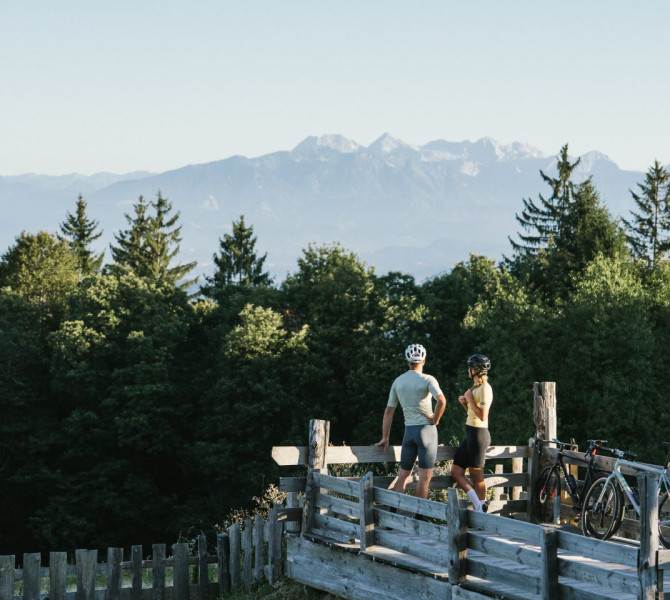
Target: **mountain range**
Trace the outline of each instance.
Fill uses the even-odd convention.
[[[516,239],[519,228],[514,215],[522,210],[522,199],[550,193],[539,172],[555,173],[556,158],[520,142],[503,145],[490,138],[463,142],[433,141],[419,147],[384,134],[367,147],[339,135],[308,137],[290,151],[280,151],[254,158],[235,156],[210,163],[191,165],[161,173],[136,172],[122,175],[109,174],[48,176],[34,174],[0,177],[0,205],[4,217],[0,223],[0,252],[4,252],[22,231],[58,231],[68,212],[74,212],[79,193],[87,201],[89,218],[97,220],[103,233],[97,250],[105,249],[106,261],[110,258],[109,246],[117,232],[128,227],[124,214],[131,214],[139,196],[154,200],[159,190],[180,214],[182,233],[180,262],[198,261],[197,273],[211,274],[213,254],[218,251],[220,238],[231,231],[231,224],[243,214],[247,224],[253,226],[259,255],[267,253],[266,267],[278,282],[297,269],[297,261],[308,244],[340,243],[382,274],[392,270],[410,274],[421,280],[447,271],[474,252],[497,260],[510,251],[508,236]],[[583,155],[576,171],[578,181],[590,176],[613,216],[626,215],[634,207],[630,192],[644,179],[644,172],[622,170],[606,156],[596,151]]]

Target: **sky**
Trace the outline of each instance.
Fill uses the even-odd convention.
[[[385,132],[417,146],[439,139],[457,142],[490,137],[505,145],[519,140],[554,156],[566,142],[573,157],[598,149],[624,169],[646,171],[655,159],[670,164],[670,43],[670,1],[570,0],[543,2],[536,0],[481,1],[311,0],[113,0],[0,0],[0,176],[34,173],[38,174],[159,172],[240,155],[251,157],[293,148],[308,135],[339,134],[367,146]]]

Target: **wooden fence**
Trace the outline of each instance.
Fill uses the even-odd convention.
[[[282,506],[275,506],[266,521],[259,514],[241,524],[234,524],[216,538],[216,555],[208,555],[206,536],[198,536],[196,544],[177,543],[172,546],[172,556],[166,556],[166,544],[152,544],[151,559],[143,560],[143,546],[131,547],[130,560],[123,561],[123,548],[108,548],[106,562],[98,562],[98,550],[76,550],[73,564],[69,564],[66,552],[50,552],[48,566],[41,567],[42,553],[27,553],[23,555],[21,568],[16,568],[16,556],[0,556],[0,600],[148,600],[204,600],[213,599],[241,589],[249,590],[255,581],[276,582],[282,574],[282,530],[297,518],[295,512]]]

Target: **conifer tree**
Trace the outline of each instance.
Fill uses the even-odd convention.
[[[179,252],[181,226],[176,226],[179,218],[179,212],[172,215],[172,203],[159,192],[156,201],[148,204],[141,195],[134,206],[135,216],[125,215],[130,228],[115,235],[117,246],[111,246],[115,266],[129,268],[137,275],[157,281],[167,281],[183,289],[195,283],[197,279],[182,281],[198,263],[194,262],[171,266]],[[154,215],[147,214],[150,208],[154,208]]]
[[[90,244],[101,237],[102,231],[96,232],[99,222],[89,219],[86,213],[87,204],[80,193],[77,200],[75,215],[67,212],[66,219],[60,226],[63,236],[68,242],[70,247],[78,257],[80,271],[85,275],[99,271],[102,265],[104,253],[96,254],[90,248]]]
[[[256,253],[256,246],[257,238],[253,234],[253,227],[245,224],[244,215],[241,215],[239,221],[232,223],[232,234],[225,234],[220,241],[219,253],[214,255],[213,259],[217,269],[212,277],[207,277],[208,285],[202,290],[206,293],[210,293],[214,289],[221,288],[229,284],[244,286],[257,286],[270,285],[272,281],[270,275],[262,270],[268,253],[259,258]]]
[[[627,231],[627,237],[633,256],[644,260],[652,270],[670,248],[670,173],[656,160],[646,173],[645,183],[638,183],[639,193],[630,190],[639,212],[631,211],[631,220],[622,219]]]
[[[551,177],[540,170],[543,181],[551,187],[551,194],[547,199],[540,193],[538,204],[531,199],[523,199],[524,208],[521,215],[517,214],[516,219],[526,233],[519,233],[519,243],[508,238],[516,254],[521,258],[535,255],[541,250],[548,246],[552,238],[560,237],[565,221],[565,216],[568,212],[574,199],[575,188],[574,184],[570,179],[581,158],[571,164],[568,154],[568,146],[567,144],[561,148],[557,164],[558,177]]]

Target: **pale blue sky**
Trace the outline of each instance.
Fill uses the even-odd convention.
[[[48,174],[159,171],[226,158],[234,154],[253,156],[292,148],[308,135],[339,133],[365,146],[385,132],[416,145],[436,139],[463,141],[489,136],[502,143],[525,142],[552,156],[567,142],[573,156],[598,149],[626,169],[646,170],[655,160],[670,164],[670,43],[670,4],[667,0],[623,1],[616,0],[420,1],[368,0],[307,1],[143,0],[0,0],[0,176],[32,172]]]

